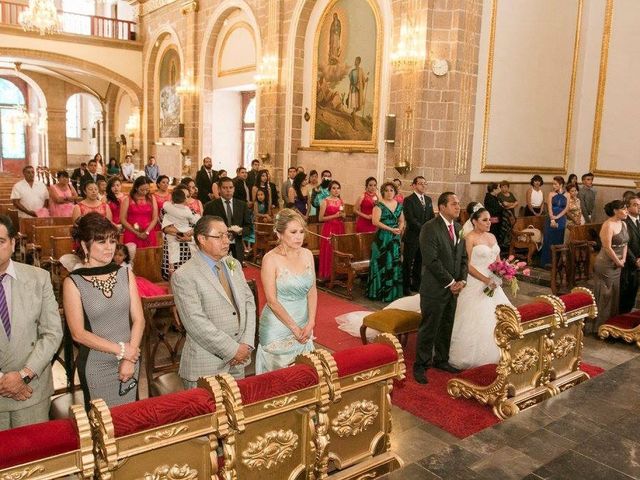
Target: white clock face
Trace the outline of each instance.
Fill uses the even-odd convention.
[[[432,71],[436,76],[440,76],[444,75],[448,72],[449,68],[448,63],[445,59],[437,59],[432,62]]]

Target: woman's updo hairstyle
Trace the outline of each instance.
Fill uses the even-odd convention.
[[[83,241],[88,251],[93,242],[112,238],[118,240],[118,231],[116,226],[104,216],[96,212],[90,212],[83,216],[79,217],[75,224],[71,229],[71,235],[73,239],[78,245],[76,253],[84,262],[87,258],[81,244]]]
[[[625,208],[625,203],[621,200],[614,200],[604,205],[604,210],[607,216],[612,218],[615,214],[615,210],[620,210],[624,208]]]
[[[274,227],[274,231],[280,234],[284,233],[289,223],[293,221],[300,223],[305,230],[307,226],[306,221],[298,211],[290,208],[284,208],[275,216]]]
[[[482,213],[489,211],[479,202],[474,202],[469,203],[466,210],[469,215],[469,219],[473,224],[473,220],[478,221]]]
[[[487,185],[487,191],[488,193],[492,193],[495,189],[499,188],[498,183],[492,182]]]

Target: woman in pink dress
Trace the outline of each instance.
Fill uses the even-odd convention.
[[[159,224],[162,219],[162,208],[164,203],[171,200],[171,192],[168,191],[169,186],[169,177],[165,175],[160,175],[157,179],[156,183],[157,187],[156,191],[153,195],[155,198],[158,210]]]
[[[341,184],[337,181],[332,181],[329,186],[329,197],[323,200],[320,206],[319,217],[319,221],[323,223],[321,234],[319,261],[319,278],[325,280],[331,277],[332,263],[332,247],[329,238],[333,235],[345,234],[345,230],[344,219],[345,215],[343,202],[340,196]]]
[[[78,218],[87,214],[87,213],[94,212],[100,214],[112,222],[112,216],[111,211],[107,205],[99,199],[99,192],[97,184],[92,181],[88,181],[82,185],[83,191],[85,198],[75,205],[72,214],[73,223],[75,223]]]
[[[372,214],[374,205],[378,202],[377,189],[377,180],[373,177],[368,177],[365,183],[366,190],[356,201],[354,207],[354,211],[357,216],[356,223],[356,233],[362,233],[375,232],[376,228],[372,222]]]
[[[73,212],[75,202],[78,198],[77,192],[70,183],[68,172],[61,170],[56,175],[58,183],[53,185],[49,188],[49,196],[50,200],[49,205],[49,209],[51,217],[71,217]]]
[[[120,217],[120,221],[124,229],[124,243],[133,243],[139,248],[152,247],[157,245],[157,236],[154,230],[158,220],[158,211],[155,198],[150,194],[149,189],[150,180],[143,176],[137,178],[134,182],[129,196],[123,198],[121,204]]]
[[[113,176],[107,184],[106,195],[107,203],[112,214],[112,220],[115,225],[120,227],[120,210],[122,201],[125,196],[121,191],[121,182],[119,177]]]

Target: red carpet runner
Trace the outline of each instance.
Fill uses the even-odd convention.
[[[474,400],[456,399],[449,396],[446,389],[447,381],[456,375],[435,369],[429,369],[427,374],[429,382],[426,386],[417,384],[413,379],[412,370],[415,354],[415,335],[411,335],[405,353],[405,361],[407,369],[406,380],[396,384],[392,394],[392,401],[394,405],[442,429],[459,438],[464,438],[501,421],[494,415],[490,407],[483,406]],[[339,298],[318,290],[318,310],[315,329],[316,343],[335,351],[361,345],[361,340],[338,329],[335,317],[345,313],[368,309],[362,306]],[[260,311],[264,304],[265,298],[259,276],[259,270],[253,266],[244,269],[247,279],[256,279],[260,294]],[[603,372],[601,367],[583,364],[581,369],[593,377]]]

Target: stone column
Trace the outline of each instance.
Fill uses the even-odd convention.
[[[182,121],[184,125],[183,149],[188,149],[192,159],[192,163],[189,174],[194,175],[197,170],[198,164],[198,143],[199,128],[198,119],[198,103],[200,91],[198,91],[194,94],[186,95],[182,96]],[[182,2],[181,7],[181,12],[185,21],[186,40],[184,50],[184,58],[183,75],[192,74],[191,78],[195,85],[201,84],[200,79],[196,78],[197,73],[196,34],[198,3],[196,0],[187,0]]]
[[[49,162],[50,169],[54,170],[67,168],[67,149],[66,126],[66,108],[54,107],[49,106],[47,110],[48,140]]]

